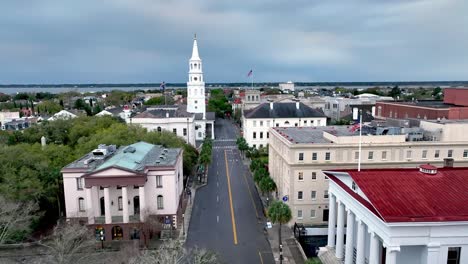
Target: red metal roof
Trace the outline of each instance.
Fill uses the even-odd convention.
[[[332,175],[327,173],[330,179],[337,183],[357,200],[386,222],[429,222],[452,221],[468,221],[468,168],[439,168],[436,174],[432,175],[425,174],[417,169],[388,169],[366,170],[339,170],[349,174],[369,200],[370,204],[364,199],[360,197],[352,190]]]

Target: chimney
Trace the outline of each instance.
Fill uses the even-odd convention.
[[[166,112],[166,118],[169,118],[169,112]]]
[[[41,145],[43,149],[46,145],[46,140],[45,136],[42,136],[41,139]]]
[[[353,120],[358,120],[359,118],[359,109],[356,107],[355,106],[352,110],[352,116]]]
[[[454,159],[452,158],[444,158],[444,168],[453,168],[454,163]]]
[[[300,108],[300,102],[296,102],[296,109],[299,110]]]
[[[270,102],[270,110],[273,110],[273,102]]]

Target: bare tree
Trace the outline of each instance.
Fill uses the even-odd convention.
[[[37,211],[38,207],[36,203],[30,202],[17,202],[9,200],[2,196],[0,196],[0,244],[7,242],[13,232],[17,230],[28,230],[31,221],[35,216],[32,214]]]
[[[47,248],[48,258],[46,263],[63,264],[73,263],[76,264],[84,263],[94,250],[96,242],[95,238],[90,230],[85,226],[77,224],[65,224],[61,225],[57,225],[54,229],[53,234],[42,243],[40,244]]]
[[[169,240],[160,246],[158,250],[148,250],[133,258],[128,262],[131,264],[212,264],[219,263],[217,255],[211,252],[204,249],[200,249],[188,250],[184,248],[183,243],[177,240]]]
[[[193,250],[188,254],[189,256],[190,263],[197,264],[212,264],[219,263],[219,260],[217,254],[211,251],[204,249],[197,248]]]

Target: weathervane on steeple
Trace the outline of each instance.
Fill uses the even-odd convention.
[[[194,37],[195,40],[197,37],[195,32]]]

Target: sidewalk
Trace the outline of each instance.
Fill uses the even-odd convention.
[[[192,210],[195,199],[197,189],[207,185],[208,181],[208,177],[209,169],[208,167],[205,174],[202,177],[201,182],[202,180],[202,183],[198,183],[198,182],[195,178],[193,181],[193,185],[195,185],[188,188],[190,190],[191,194],[190,196],[186,195],[185,196],[186,201],[184,214],[183,225],[182,223],[178,225],[178,229],[180,230],[178,238],[183,244],[186,241],[190,223]],[[195,175],[194,178],[196,177]]]
[[[300,245],[295,238],[293,232],[290,227],[286,225],[282,225],[281,230],[281,234],[283,249],[283,264],[301,264],[305,263],[306,256],[302,249]],[[269,242],[272,249],[273,255],[276,263],[280,263],[279,242],[279,238],[278,234],[279,224],[274,224],[272,228],[267,230],[267,237]],[[248,172],[249,177],[252,177],[252,174],[249,169],[250,165],[250,159],[246,158],[243,161],[244,165],[247,166],[249,173]],[[263,207],[267,212],[267,204],[266,197],[262,197],[261,194],[260,197]],[[255,184],[258,194],[261,193]]]
[[[281,233],[283,248],[283,264],[301,264],[305,263],[304,257],[303,257],[299,243],[296,240],[291,229],[286,225],[282,225],[281,229]],[[279,255],[280,257],[279,248],[279,239],[278,234],[279,224],[275,224],[271,229],[268,229],[268,239],[270,243],[276,263],[279,263]]]

